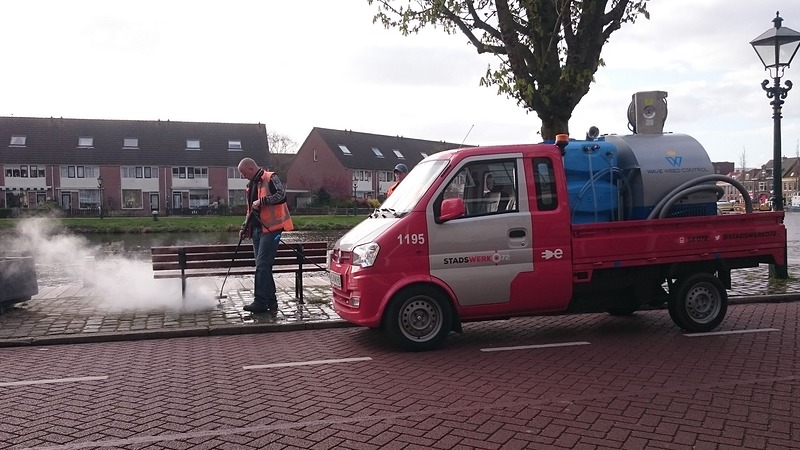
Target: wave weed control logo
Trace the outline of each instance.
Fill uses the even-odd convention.
[[[669,163],[672,167],[677,168],[681,167],[682,162],[682,158],[681,156],[677,156],[677,152],[673,150],[669,150],[668,152],[667,150],[667,155],[665,158]]]

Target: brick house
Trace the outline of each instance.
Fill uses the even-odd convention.
[[[314,127],[300,147],[287,173],[287,189],[292,192],[316,193],[323,187],[333,198],[375,198],[383,201],[387,190],[394,181],[392,170],[397,163],[404,163],[410,170],[428,155],[448,149],[458,148],[460,144],[357,132],[350,130],[338,130]]]
[[[265,125],[261,124],[200,123],[188,122],[5,117],[0,117],[0,208],[33,208],[50,200],[70,214],[87,215],[102,212],[118,215],[148,215],[152,212],[182,214],[203,212],[223,202],[233,206],[244,204],[244,190],[247,180],[242,179],[235,167],[243,157],[251,157],[261,164],[268,164],[268,145]]]

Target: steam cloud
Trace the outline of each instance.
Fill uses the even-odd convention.
[[[37,266],[37,273],[43,270],[62,271],[61,275],[72,282],[93,288],[91,298],[98,302],[97,306],[112,312],[166,310],[188,312],[212,309],[217,302],[214,291],[214,285],[209,280],[193,279],[187,285],[186,300],[182,300],[180,279],[155,280],[150,261],[137,261],[118,255],[109,255],[90,245],[86,239],[80,236],[65,233],[56,229],[57,222],[45,217],[20,220],[14,233],[0,239],[0,248],[13,253],[21,253],[33,256]]]

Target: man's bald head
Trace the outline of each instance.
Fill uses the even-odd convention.
[[[253,159],[248,157],[241,160],[238,166],[238,170],[247,180],[252,180],[260,169],[260,168],[257,164]]]

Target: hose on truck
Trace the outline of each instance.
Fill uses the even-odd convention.
[[[753,213],[752,201],[746,188],[738,181],[730,177],[719,174],[712,174],[703,176],[686,182],[673,189],[663,198],[658,202],[648,216],[647,219],[664,218],[673,204],[692,193],[705,190],[713,190],[718,192],[722,189],[715,185],[710,185],[696,186],[702,183],[713,181],[723,181],[735,187],[743,195],[746,213]],[[696,187],[701,189],[689,191],[689,189]]]

